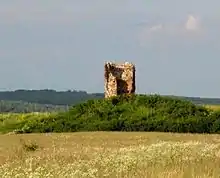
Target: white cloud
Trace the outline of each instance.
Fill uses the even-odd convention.
[[[187,20],[185,24],[185,29],[190,31],[190,30],[194,31],[199,29],[199,20],[195,17],[193,15],[189,15]]]
[[[138,34],[138,38],[140,42],[141,45],[151,42],[156,41],[158,42],[162,40],[164,36],[165,37],[168,37],[165,39],[177,38],[175,39],[182,38],[180,39],[188,37],[191,39],[197,38],[198,37],[202,37],[200,36],[205,34],[203,33],[205,29],[200,25],[200,21],[198,17],[195,16],[190,14],[185,20],[186,21],[181,22],[180,19],[178,24],[178,21],[171,23],[164,22],[153,25],[146,25],[140,29],[139,33]]]

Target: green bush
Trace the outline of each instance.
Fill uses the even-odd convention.
[[[33,119],[26,119],[19,123],[16,128],[12,123],[8,122],[8,124],[0,125],[0,130],[6,130],[4,128],[9,131],[15,128],[17,133],[25,133],[38,132],[42,133],[49,132],[65,132],[88,131],[147,131],[170,132],[195,133],[220,133],[220,112],[211,111],[202,106],[198,106],[188,101],[175,98],[167,97],[156,95],[133,95],[131,96],[120,96],[107,99],[101,99],[89,100],[86,102],[72,106],[69,111],[51,115],[46,117],[36,117]]]

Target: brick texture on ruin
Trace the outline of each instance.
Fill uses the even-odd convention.
[[[127,62],[122,64],[119,64],[107,62],[106,64],[105,62],[105,76],[104,74],[105,82],[105,87],[104,85],[105,93],[105,98],[109,98],[110,97],[119,95],[124,94],[131,94],[135,93],[135,66],[132,64]]]

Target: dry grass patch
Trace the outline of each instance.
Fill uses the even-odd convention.
[[[91,132],[89,133],[74,133],[52,134],[0,135],[0,173],[1,177],[19,177],[23,178],[28,177],[72,177],[76,178],[91,177],[145,177],[171,177],[175,178],[205,177],[203,178],[219,177],[220,173],[220,141],[220,135],[181,134],[161,133],[129,133],[107,132]]]

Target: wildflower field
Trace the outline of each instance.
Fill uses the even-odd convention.
[[[189,102],[158,96],[138,96],[131,98],[114,98],[111,100],[92,100],[72,107],[68,112],[54,113],[37,113],[15,114],[17,113],[0,114],[0,178],[47,178],[51,177],[60,178],[133,178],[189,178],[193,177],[210,178],[220,177],[220,134],[220,111],[220,106],[198,106]],[[208,134],[197,134],[199,133],[210,133]]]
[[[165,133],[133,132],[78,132],[76,133],[60,133],[46,134],[0,135],[0,177],[6,178],[18,177],[16,178],[35,177],[54,177],[59,178],[68,177],[72,178],[97,177],[97,178],[106,177],[112,178],[117,177],[135,177],[140,178],[144,177],[179,178],[202,177],[204,178],[219,177],[220,173],[220,135]]]

